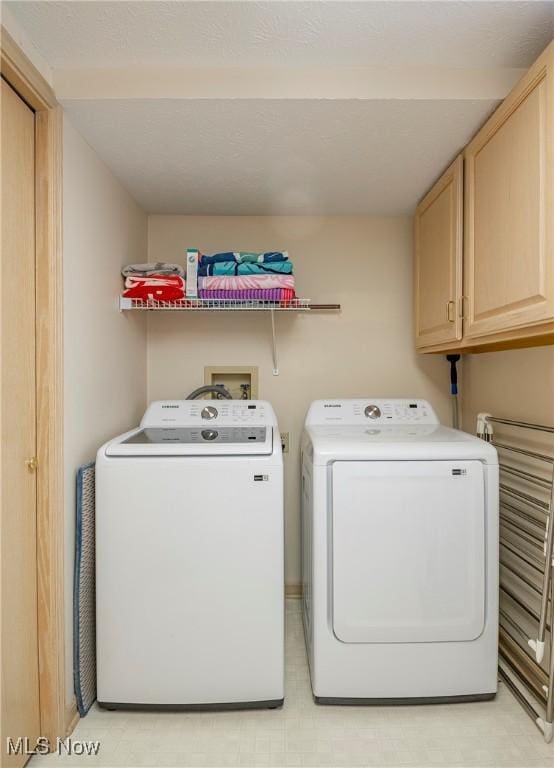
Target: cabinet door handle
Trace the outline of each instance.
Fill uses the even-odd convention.
[[[454,322],[454,313],[455,315],[454,306],[454,301],[451,300],[446,303],[446,318],[447,322]]]
[[[464,302],[467,297],[462,295],[459,299],[458,301],[459,311],[459,316],[461,319],[465,319],[464,308]]]

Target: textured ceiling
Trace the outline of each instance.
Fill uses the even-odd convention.
[[[70,119],[148,212],[204,214],[396,214],[409,212],[434,178],[464,144],[496,103],[483,101],[223,100],[181,101],[177,100],[81,101],[63,103]]]
[[[235,0],[224,2],[4,2],[17,22],[53,70],[54,83],[71,81],[66,101],[57,93],[74,125],[148,212],[212,214],[395,214],[411,212],[419,198],[490,113],[502,93],[477,90],[470,85],[482,73],[510,73],[509,68],[527,67],[552,38],[554,30],[554,2],[349,2],[245,2]],[[296,99],[268,91],[270,69],[296,83],[310,67],[312,82],[329,79],[333,67],[335,87],[330,98],[307,86]],[[257,91],[242,98],[238,88],[215,99],[200,77],[203,70],[237,77],[241,82],[258,77]],[[381,90],[375,95],[349,99],[343,86],[346,67],[378,67],[389,78],[361,69],[354,77],[378,77]],[[189,99],[173,93],[163,99],[156,81],[167,83],[171,70],[179,82],[193,78],[198,91]],[[440,86],[438,97],[418,91],[418,77]],[[151,92],[136,90],[147,74],[155,72]],[[391,85],[395,77],[407,85],[400,98]],[[120,90],[101,89],[117,81]],[[418,68],[431,68],[427,74],[415,74]]]
[[[527,67],[554,35],[554,4],[550,2],[344,2],[248,2],[233,0],[225,2],[4,2],[52,67],[102,67],[158,64],[196,66],[318,66],[323,65],[362,66]]]

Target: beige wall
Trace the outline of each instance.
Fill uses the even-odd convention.
[[[69,702],[73,693],[72,634],[72,608],[76,468],[80,465],[94,460],[97,449],[105,440],[137,424],[144,410],[146,401],[146,329],[144,317],[119,313],[120,265],[134,261],[143,261],[146,255],[147,217],[66,119],[64,123],[63,171],[64,305],[64,454],[65,476],[65,553],[66,695]]]
[[[291,451],[285,458],[286,542],[286,581],[291,584],[300,582],[298,444],[307,407],[312,400],[325,397],[388,396],[416,396],[430,399],[443,421],[449,423],[448,366],[442,358],[415,355],[412,334],[411,220],[407,218],[374,219],[363,217],[201,217],[149,216],[149,259],[183,262],[186,247],[197,247],[203,251],[288,249],[295,264],[298,294],[316,301],[342,303],[342,313],[282,314],[276,317],[281,375],[272,376],[270,317],[264,313],[210,314],[151,314],[148,318],[148,399],[181,398],[203,382],[203,365],[259,365],[259,396],[274,403],[281,430],[290,432]]]
[[[477,412],[489,412],[495,415],[526,421],[554,424],[554,346],[532,348],[465,356],[463,366],[462,408],[463,416],[463,426],[466,431],[475,432]]]

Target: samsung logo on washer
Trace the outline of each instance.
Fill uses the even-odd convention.
[[[170,409],[168,408],[174,409],[178,409],[180,406],[176,404],[163,404],[161,405],[162,409]]]
[[[324,403],[323,405],[324,409],[341,409],[343,404],[339,403]],[[342,417],[338,416],[331,416],[330,414],[325,416],[325,422],[334,421],[340,421]]]

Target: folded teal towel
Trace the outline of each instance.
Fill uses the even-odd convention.
[[[249,252],[224,252],[211,255],[202,255],[200,258],[200,265],[203,266],[216,263],[227,262],[231,262],[244,263],[248,262],[255,263],[266,263],[279,262],[288,260],[288,252],[265,252],[261,253]]]
[[[292,274],[293,270],[293,265],[291,261],[286,260],[284,261],[265,263],[251,263],[253,262],[239,263],[232,261],[220,262],[209,264],[199,265],[198,272],[198,276],[221,275],[242,275],[265,274]]]

